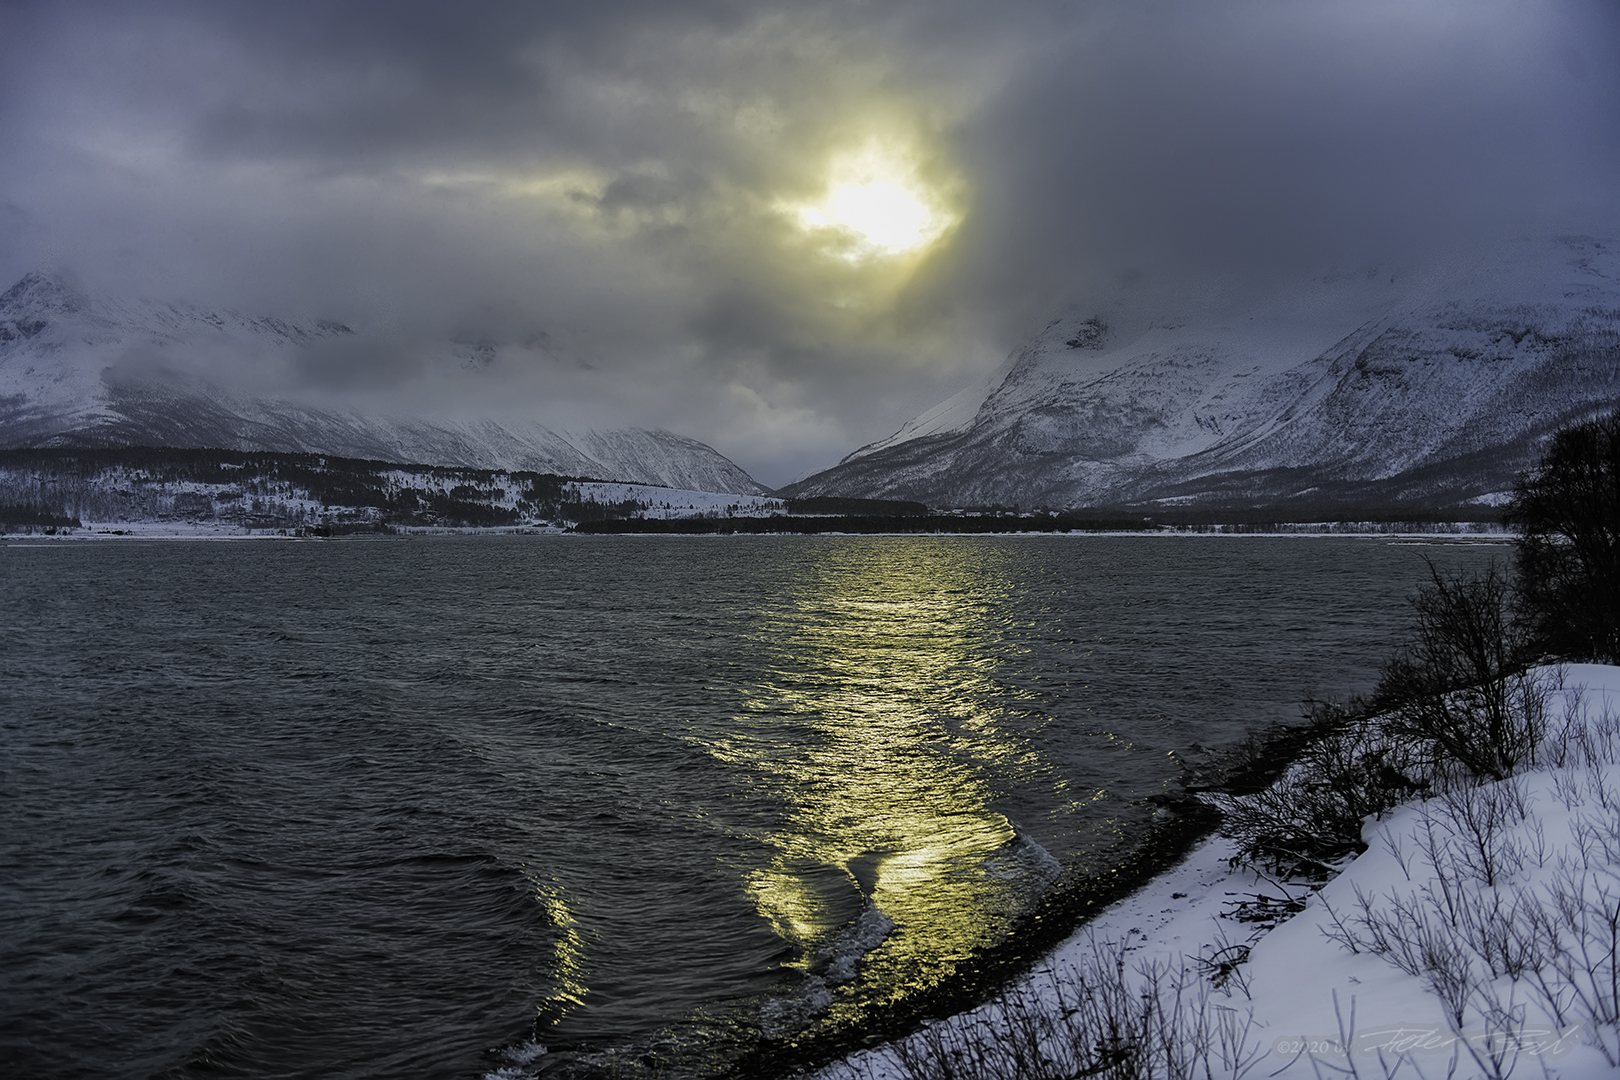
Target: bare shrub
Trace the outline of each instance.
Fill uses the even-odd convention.
[[[1251,1033],[1252,1013],[1223,1004],[1193,968],[1160,962],[1129,966],[1124,946],[1093,941],[1072,970],[1049,974],[1044,982],[1006,992],[974,1016],[932,1025],[891,1048],[906,1076],[916,1080],[1068,1080],[1080,1076],[1114,1080],[1207,1080],[1212,1077],[1242,1078],[1262,1059],[1263,1049]]]
[[[1542,977],[1531,985],[1550,1009],[1584,1022],[1592,1044],[1598,1047],[1611,1066],[1620,1067],[1620,880],[1615,876],[1620,869],[1612,865],[1598,869],[1589,865],[1566,867],[1554,877],[1548,889],[1550,903],[1546,911],[1554,917],[1542,919],[1541,930],[1551,946],[1546,963],[1557,979]]]
[[[1253,943],[1265,932],[1259,931],[1247,941],[1233,942],[1222,925],[1217,921],[1215,929],[1215,940],[1202,948],[1199,954],[1191,959],[1199,974],[1216,990],[1236,987],[1246,998],[1250,998],[1250,986],[1245,966],[1249,958]]]
[[[1478,895],[1475,903],[1465,907],[1461,918],[1455,925],[1458,936],[1469,949],[1482,960],[1493,977],[1506,976],[1517,982],[1532,967],[1544,961],[1545,957],[1533,936],[1525,935],[1520,928],[1527,925],[1525,908],[1529,902],[1523,893],[1517,892],[1504,896],[1501,891],[1493,890]]]
[[[1511,777],[1495,783],[1459,785],[1446,789],[1440,797],[1445,813],[1438,818],[1455,843],[1451,847],[1452,864],[1466,871],[1487,887],[1494,887],[1501,878],[1518,873],[1523,867],[1523,855],[1509,830],[1527,819],[1528,809],[1522,778]]]
[[[1528,793],[1518,780],[1458,786],[1423,804],[1411,844],[1392,844],[1414,889],[1373,896],[1357,888],[1352,904],[1337,907],[1324,901],[1324,935],[1349,950],[1380,956],[1397,969],[1421,980],[1442,1004],[1448,1020],[1459,1032],[1470,1023],[1485,1034],[1461,1042],[1483,1075],[1503,1078],[1514,1070],[1530,1005],[1562,1030],[1579,1030],[1613,1067],[1620,1068],[1620,791],[1607,782],[1601,769],[1591,768],[1580,783],[1568,777],[1553,787],[1567,811],[1573,846],[1567,854],[1551,855]],[[1551,755],[1573,763],[1591,753],[1599,765],[1608,753],[1579,743],[1581,727],[1566,723],[1563,734],[1573,743]]]
[[[1366,849],[1361,836],[1364,819],[1380,815],[1429,785],[1427,780],[1411,778],[1422,766],[1412,745],[1392,739],[1383,728],[1339,705],[1318,704],[1313,707],[1312,722],[1326,733],[1308,746],[1297,763],[1276,783],[1262,792],[1216,800],[1226,816],[1225,830],[1239,841],[1239,859],[1286,877],[1326,878],[1335,865]]]
[[[1533,763],[1546,728],[1544,688],[1525,668],[1526,639],[1512,612],[1512,588],[1506,576],[1493,562],[1483,574],[1446,576],[1430,563],[1431,582],[1412,601],[1417,618],[1412,640],[1406,650],[1386,664],[1372,704],[1388,711],[1390,731],[1431,743],[1439,756],[1462,763],[1474,774],[1500,780],[1521,763]]]

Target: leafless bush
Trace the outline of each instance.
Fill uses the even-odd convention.
[[[1097,1077],[1103,1080],[1209,1080],[1214,1077],[1242,1078],[1260,1061],[1264,1051],[1251,1035],[1252,1013],[1225,1005],[1193,968],[1159,962],[1129,966],[1123,946],[1093,941],[1089,950],[1071,970],[1050,974],[1045,982],[1005,993],[974,1016],[936,1024],[892,1048],[906,1076],[918,1080],[1066,1080],[1076,1077]]]
[[[1546,889],[1548,902],[1537,925],[1548,952],[1548,966],[1555,979],[1544,972],[1530,984],[1533,991],[1551,1014],[1585,1023],[1591,1043],[1599,1048],[1611,1066],[1620,1067],[1620,950],[1620,868],[1613,865],[1598,868],[1589,865],[1563,867]]]
[[[1567,775],[1554,787],[1570,816],[1573,850],[1553,858],[1524,784],[1516,778],[1488,784],[1458,785],[1423,805],[1415,832],[1416,846],[1390,845],[1415,890],[1375,896],[1356,888],[1352,905],[1336,907],[1324,901],[1325,935],[1351,951],[1375,954],[1409,975],[1423,980],[1458,1031],[1472,1019],[1486,1035],[1463,1041],[1477,1068],[1490,1077],[1506,1077],[1514,1067],[1531,1004],[1560,1029],[1578,1029],[1612,1066],[1620,1069],[1620,794],[1595,767],[1579,783]],[[1564,729],[1574,747],[1555,748],[1558,760],[1603,763],[1605,751],[1580,745],[1572,724]]]
[[[1222,925],[1217,921],[1215,928],[1215,940],[1204,947],[1192,960],[1200,975],[1216,990],[1236,987],[1247,999],[1250,995],[1250,987],[1245,965],[1248,961],[1253,943],[1264,931],[1259,931],[1247,941],[1233,942]]]
[[[1408,649],[1386,664],[1373,703],[1388,711],[1390,731],[1430,743],[1441,757],[1461,763],[1476,775],[1500,780],[1521,763],[1533,763],[1546,728],[1545,691],[1536,677],[1525,670],[1529,641],[1512,611],[1512,588],[1506,576],[1493,562],[1483,574],[1447,576],[1430,564],[1431,581],[1412,601],[1417,620]]]
[[[1421,980],[1440,1003],[1452,1030],[1462,1032],[1471,1017],[1477,1019],[1483,1035],[1458,1040],[1486,1077],[1505,1078],[1514,1071],[1526,1021],[1524,1009],[1516,1004],[1511,993],[1504,1002],[1490,976],[1490,964],[1480,967],[1482,941],[1489,955],[1499,957],[1506,951],[1517,957],[1513,964],[1520,972],[1545,958],[1528,942],[1514,939],[1518,924],[1511,919],[1487,919],[1465,929],[1448,922],[1432,897],[1405,897],[1394,894],[1376,900],[1358,891],[1355,912],[1331,914],[1332,924],[1324,933],[1350,949],[1378,955],[1402,971]]]
[[[1524,783],[1521,777],[1510,777],[1496,783],[1452,786],[1442,793],[1443,812],[1437,818],[1453,842],[1450,846],[1453,865],[1466,871],[1487,887],[1494,887],[1502,877],[1514,875],[1523,869],[1524,857],[1510,829],[1526,820],[1528,813]]]
[[[1527,923],[1527,907],[1530,902],[1522,892],[1515,891],[1506,896],[1500,891],[1492,890],[1478,895],[1473,903],[1462,908],[1462,918],[1454,924],[1458,937],[1469,950],[1483,962],[1492,977],[1506,976],[1516,981],[1537,965],[1545,962],[1545,954],[1534,936],[1522,932]]]
[[[1239,840],[1239,858],[1285,877],[1326,878],[1335,864],[1366,849],[1361,837],[1364,819],[1380,815],[1428,786],[1428,780],[1412,778],[1423,770],[1414,744],[1393,739],[1381,726],[1338,706],[1316,705],[1312,721],[1328,732],[1308,746],[1298,762],[1276,783],[1262,792],[1217,800],[1226,817],[1225,830]]]

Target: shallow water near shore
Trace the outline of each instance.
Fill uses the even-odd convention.
[[[963,960],[997,941],[1063,873],[1096,873],[1143,836],[1177,761],[1297,714],[1301,699],[1369,689],[1428,567],[1478,566],[1507,548],[1334,537],[481,537],[326,543],[65,543],[4,550],[0,759],[0,1066],[15,1076],[466,1077],[535,1067],[534,1046],[582,1067],[651,1063],[672,1076],[716,1075],[761,1038],[862,1026],[875,1011],[950,984]]]

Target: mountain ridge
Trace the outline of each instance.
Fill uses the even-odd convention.
[[[537,424],[385,415],[346,406],[316,405],[277,393],[228,391],[207,375],[211,363],[291,362],[312,346],[358,336],[349,326],[329,320],[302,320],[92,295],[60,277],[32,271],[0,295],[0,448],[160,446],[314,453],[415,464],[534,471],[734,494],[761,495],[767,490],[711,446],[667,431],[631,428],[564,431]]]
[[[937,506],[1008,504],[1054,507],[1252,507],[1307,502],[1331,508],[1441,506],[1502,502],[1552,429],[1620,404],[1620,246],[1600,238],[1564,237],[1511,244],[1470,265],[1444,267],[1425,276],[1374,271],[1310,279],[1222,317],[1132,319],[1101,313],[1057,319],[1010,356],[1002,375],[970,414],[962,400],[948,401],[829,469],[783,488],[783,495],[909,498]]]

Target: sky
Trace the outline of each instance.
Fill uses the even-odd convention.
[[[533,419],[557,426],[657,426],[708,442],[772,487],[828,466],[989,372],[1050,319],[1135,289],[1173,307],[1179,295],[1243,295],[1316,270],[1425,258],[1527,233],[1620,232],[1620,6],[1567,0],[1130,0],[888,0],[489,0],[0,2],[0,278],[47,269],[115,294],[337,319],[360,331],[354,340],[301,355],[286,377],[304,395],[429,412]]]

